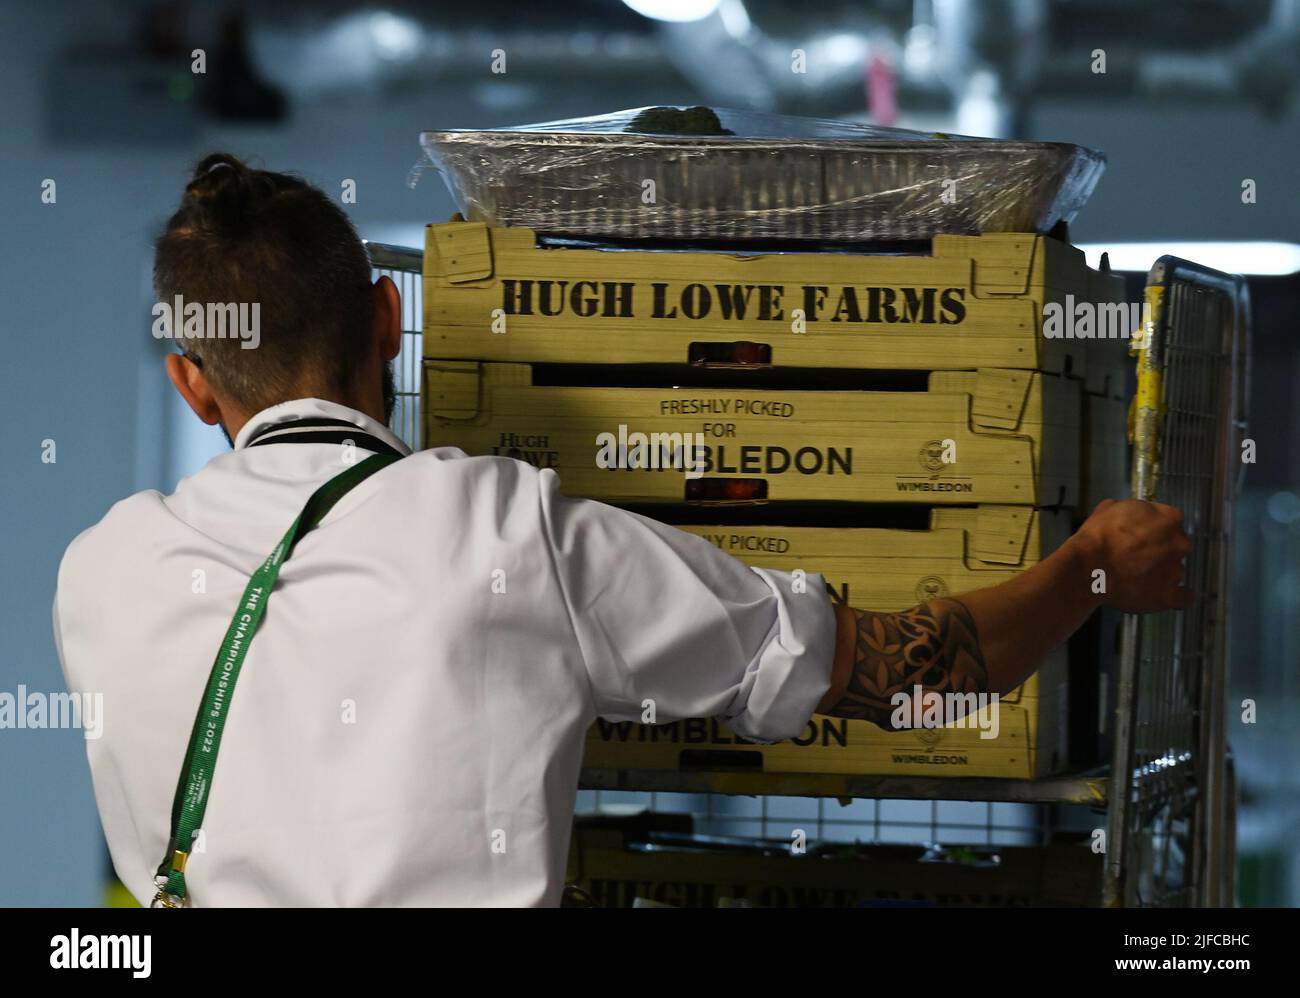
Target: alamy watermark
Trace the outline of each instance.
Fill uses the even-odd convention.
[[[889,719],[893,730],[930,729],[946,727],[980,729],[979,738],[985,740],[997,739],[1000,729],[998,693],[967,693],[927,691],[920,685],[914,685],[912,692],[900,691],[891,695],[890,702],[894,709]]]
[[[1064,302],[1048,302],[1043,308],[1043,336],[1049,339],[1127,339],[1141,334],[1151,319],[1151,308],[1148,302],[1106,302],[1076,301],[1073,295],[1067,294]]]
[[[172,302],[158,301],[151,310],[154,320],[151,331],[155,339],[241,339],[241,349],[255,349],[260,343],[260,302],[214,303],[185,302],[182,295],[175,295]]]
[[[698,479],[703,477],[708,453],[704,433],[646,433],[638,431],[629,432],[626,424],[619,424],[617,436],[611,432],[601,432],[595,437],[597,467],[607,470],[618,469],[681,470],[687,479]]]
[[[103,693],[47,693],[29,690],[25,685],[19,684],[16,693],[0,690],[0,729],[55,729],[82,728],[86,739],[98,739],[103,734]]]
[[[51,936],[49,966],[54,969],[105,969],[130,970],[134,979],[150,978],[152,937],[146,934],[120,934],[116,935],[88,933],[83,935],[76,926],[67,933]]]

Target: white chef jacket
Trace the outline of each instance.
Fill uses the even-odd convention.
[[[556,474],[507,457],[469,457],[453,447],[415,453],[376,473],[345,496],[284,563],[231,701],[199,847],[188,860],[187,883],[194,906],[538,905],[559,903],[585,733],[596,717],[638,721],[650,699],[659,722],[716,715],[744,736],[767,742],[797,735],[829,687],[836,624],[820,577],[810,573],[801,587],[787,573],[749,568],[700,538],[597,502],[563,497]],[[402,440],[361,412],[314,398],[267,408],[241,429],[232,452],[215,458],[169,495],[147,490],[121,501],[70,545],[60,567],[54,610],[56,639],[70,690],[102,694],[102,737],[85,741],[99,810],[117,875],[140,902],[148,904],[167,842],[172,801],[193,720],[217,650],[250,575],[274,548],[313,490],[346,466],[338,443],[247,444],[270,425],[305,418],[341,418],[408,455]]]

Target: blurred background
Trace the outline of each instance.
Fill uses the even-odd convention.
[[[1109,170],[1070,230],[1073,241],[1137,274],[1166,251],[1251,277],[1255,322],[1251,434],[1258,448],[1239,509],[1229,734],[1240,780],[1238,889],[1241,904],[1300,905],[1300,563],[1300,340],[1295,322],[1300,299],[1300,9],[1298,0],[1201,0],[1136,5],[1129,0],[679,0],[566,0],[559,2],[232,4],[71,0],[0,7],[1,316],[7,360],[0,368],[5,478],[0,691],[63,689],[48,620],[59,559],[68,542],[122,497],[148,487],[166,491],[226,445],[218,432],[198,424],[167,385],[160,360],[166,344],[149,336],[151,241],[178,200],[191,165],[209,150],[226,150],[277,170],[297,171],[330,193],[355,180],[356,202],[346,207],[365,239],[419,247],[422,226],[456,210],[438,175],[417,170],[421,129],[498,127],[656,104],[713,104],[970,134],[1076,142],[1107,153]],[[0,905],[101,905],[110,876],[79,731],[0,731]],[[816,820],[820,836],[916,842],[945,820],[972,829],[979,842],[1019,841],[1017,806],[908,803],[786,801],[795,819]],[[681,800],[656,805],[706,811],[716,830],[763,835],[776,802]],[[583,793],[579,809],[638,804],[635,796]],[[1244,699],[1258,704],[1255,724],[1238,721]],[[57,442],[57,464],[40,460],[44,440]],[[806,52],[805,73],[791,72],[792,50]],[[505,54],[505,73],[491,71],[496,49]]]

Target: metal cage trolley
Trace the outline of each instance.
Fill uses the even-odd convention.
[[[652,807],[657,791],[677,795],[715,792],[825,798],[925,803],[933,808],[945,801],[988,802],[1013,802],[1036,807],[1044,839],[1051,836],[1045,820],[1055,805],[1107,810],[1107,857],[1097,897],[1105,905],[1225,905],[1233,902],[1235,791],[1225,732],[1228,614],[1232,506],[1243,466],[1239,457],[1247,407],[1249,302],[1244,280],[1166,256],[1154,265],[1147,279],[1148,319],[1133,339],[1139,386],[1129,417],[1133,445],[1132,496],[1180,506],[1195,546],[1187,562],[1186,583],[1199,597],[1191,611],[1124,618],[1114,721],[1113,753],[1109,770],[1031,780],[872,777],[780,779],[769,788],[764,775],[729,777],[726,791],[705,773],[657,774],[655,782],[603,788],[646,792]],[[386,275],[397,284],[403,300],[403,346],[395,363],[396,401],[392,428],[415,449],[421,446],[422,252],[412,249],[367,242],[375,276]]]
[[[1185,583],[1197,600],[1190,610],[1126,618],[1123,622],[1114,755],[1111,776],[1105,903],[1114,906],[1166,904],[1221,906],[1233,903],[1235,793],[1225,729],[1233,501],[1243,476],[1242,443],[1245,437],[1249,379],[1249,298],[1244,280],[1167,255],[1153,265],[1146,282],[1147,319],[1131,347],[1137,359],[1138,389],[1131,408],[1132,497],[1179,506],[1194,547],[1187,558]]]
[[[401,348],[393,364],[396,395],[391,427],[412,449],[419,449],[421,430],[421,386],[420,382],[422,341],[422,286],[421,281],[422,255],[419,250],[366,241],[365,246],[372,264],[374,277],[387,276],[396,284],[401,297],[403,334]]]

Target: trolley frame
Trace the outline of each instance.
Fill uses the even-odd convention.
[[[1103,905],[1167,904],[1222,905],[1233,903],[1235,781],[1225,733],[1232,503],[1245,467],[1237,455],[1245,432],[1249,384],[1249,301],[1244,279],[1166,255],[1156,262],[1146,280],[1150,317],[1135,338],[1140,383],[1131,418],[1133,444],[1132,497],[1180,505],[1194,543],[1186,580],[1199,598],[1191,611],[1124,618],[1112,763],[1108,776],[1091,773],[1042,781],[965,781],[949,779],[809,778],[803,793],[809,796],[870,796],[920,800],[973,799],[1107,806],[1107,856],[1101,895]],[[366,242],[375,272],[396,281],[403,300],[403,337],[393,429],[413,446],[419,447],[422,308],[422,253],[416,249]],[[718,792],[704,774],[690,773],[669,787],[666,773],[656,773],[617,784],[595,783],[605,789]],[[763,793],[762,779],[727,783],[734,793]],[[800,795],[798,777],[780,773],[782,795]]]

